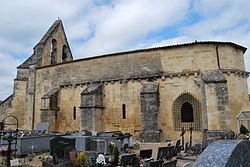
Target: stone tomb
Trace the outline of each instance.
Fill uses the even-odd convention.
[[[64,136],[65,138],[74,139],[75,139],[75,147],[77,151],[83,151],[81,152],[91,151],[89,152],[93,151],[99,153],[105,154],[109,153],[108,145],[112,142],[118,147],[119,151],[123,151],[122,150],[125,146],[130,147],[131,147],[133,143],[131,134],[124,133],[126,134],[119,132],[99,132],[97,133],[93,133],[92,136],[86,136],[86,134],[84,133],[74,133],[70,135],[66,136]]]
[[[62,137],[56,137],[50,140],[50,155],[56,155],[58,159],[59,158],[65,158],[64,155],[65,157],[64,153],[66,149],[71,148],[75,148],[75,139],[69,139]]]
[[[41,123],[37,123],[36,130],[41,131],[46,131],[48,134],[50,131],[50,127],[48,123],[46,122],[39,122]]]
[[[212,143],[205,149],[193,166],[194,167],[234,167],[239,166],[246,167],[250,166],[250,141],[244,140],[220,140]]]
[[[75,139],[75,147],[77,151],[85,152],[87,151],[94,152],[92,151],[99,153],[107,153],[107,149],[108,142],[106,140],[98,138],[91,136],[78,136],[70,135],[68,136],[64,136],[65,138],[70,139]]]

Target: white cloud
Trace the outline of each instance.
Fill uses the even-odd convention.
[[[12,58],[11,56],[7,56],[0,53],[0,77],[1,75],[0,80],[0,99],[3,100],[7,97],[12,94],[13,86],[13,79],[15,78],[16,72],[16,66],[20,65],[21,61],[17,59]]]
[[[0,8],[0,24],[1,22],[0,31],[0,85],[0,100],[4,99],[12,93],[13,87],[13,80],[15,77],[16,71],[16,67],[19,65],[32,54],[34,46],[42,37],[50,25],[59,17],[66,21],[70,23],[73,17],[75,17],[86,8],[92,5],[91,0],[76,0],[72,1],[64,0],[56,0],[52,1],[48,0],[38,0],[34,1],[26,0],[20,0],[16,1],[12,0],[0,0],[1,3]],[[26,55],[25,58],[21,56]]]
[[[211,0],[196,0],[194,3],[194,8],[190,10],[197,13],[196,14],[202,17],[201,20],[193,24],[184,26],[180,30],[180,35],[171,39],[162,40],[152,46],[160,46],[164,44],[176,44],[180,43],[193,42],[196,40],[201,41],[205,41],[209,40],[214,41],[230,41],[248,48],[250,45],[250,17],[249,12],[250,8],[250,4],[248,0],[241,0],[237,1],[229,0],[223,0],[219,1]],[[250,71],[250,53],[248,50],[244,56],[246,68],[247,71]],[[250,78],[247,82],[250,83]]]
[[[173,45],[187,43],[194,42],[195,40],[193,38],[185,36],[181,36],[177,37],[165,40],[160,41],[157,43],[155,43],[151,46],[149,47],[157,47],[164,46]]]
[[[94,36],[88,41],[80,45],[77,51],[77,55],[81,53],[88,56],[106,53],[110,52],[119,51],[130,48],[134,48],[138,42],[146,37],[148,33],[159,30],[165,27],[173,25],[181,21],[185,16],[188,9],[189,5],[187,0],[183,1],[179,0],[175,1],[157,0],[158,1],[144,0],[136,0],[138,1],[130,0],[123,0],[125,1],[120,1],[111,8],[108,6],[105,8],[98,9],[102,19],[95,23],[96,28]]]

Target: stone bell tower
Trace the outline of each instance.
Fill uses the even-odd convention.
[[[14,81],[14,87],[12,105],[12,113],[10,114],[17,116],[19,119],[21,129],[22,128],[29,129],[35,129],[34,120],[34,105],[34,101],[36,88],[35,85],[36,69],[40,67],[45,66],[61,63],[73,60],[71,52],[61,20],[56,20],[42,38],[33,49],[33,54],[25,61],[21,65],[17,67],[17,75]]]

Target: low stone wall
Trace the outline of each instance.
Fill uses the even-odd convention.
[[[216,139],[214,140],[221,139],[234,139],[235,135],[234,131],[230,130],[205,130],[204,129],[203,134],[204,139]]]

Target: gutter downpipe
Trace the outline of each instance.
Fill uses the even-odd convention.
[[[217,60],[217,64],[219,71],[221,69],[220,64],[220,60],[219,56],[218,47],[219,45],[216,46],[216,52]]]

